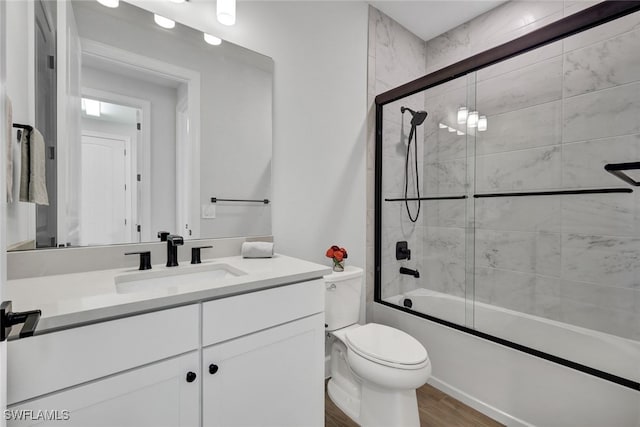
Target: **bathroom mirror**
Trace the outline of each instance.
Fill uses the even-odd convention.
[[[9,12],[27,19],[20,24],[24,29],[27,50],[9,49],[10,70],[26,64],[27,84],[21,87],[8,80],[8,91],[14,102],[13,123],[34,126],[43,136],[44,150],[38,154],[33,132],[18,141],[19,128],[12,135],[13,167],[13,201],[7,204],[7,241],[9,250],[100,245],[155,241],[160,230],[181,235],[187,239],[266,235],[271,233],[270,183],[271,179],[273,61],[268,57],[163,18],[121,1],[118,8],[108,8],[94,1],[35,1],[8,5]],[[48,206],[19,198],[21,177],[31,185],[40,178],[46,182]],[[29,158],[45,157],[46,173],[40,177],[23,173],[20,163],[26,152]]]

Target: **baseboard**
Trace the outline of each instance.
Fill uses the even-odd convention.
[[[460,401],[468,406],[509,427],[535,427],[531,424],[530,424],[481,401],[470,395],[432,376],[428,381],[429,384],[450,396]]]

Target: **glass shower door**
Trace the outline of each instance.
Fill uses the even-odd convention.
[[[470,197],[469,164],[473,165],[469,150],[473,148],[474,134],[467,126],[467,116],[462,113],[474,111],[474,75],[468,75],[384,106],[383,114],[382,223],[381,229],[382,249],[382,269],[381,292],[383,300],[419,313],[464,326],[473,327],[472,300],[466,299],[474,293],[469,278],[468,251],[474,248],[468,243],[473,237],[469,218]],[[401,107],[427,112],[426,120],[411,132],[412,112],[402,113]],[[409,145],[408,136],[414,132],[417,136],[406,156]],[[403,254],[405,245],[411,253],[410,258]]]

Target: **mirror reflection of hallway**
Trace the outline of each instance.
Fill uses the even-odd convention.
[[[83,102],[81,152],[81,167],[80,245],[100,245],[127,242],[131,243],[139,241],[137,226],[137,170],[135,154],[138,140],[138,127],[140,111],[134,108],[85,98]]]

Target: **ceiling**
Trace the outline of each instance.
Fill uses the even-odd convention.
[[[384,1],[368,1],[371,5],[378,9],[424,40],[429,40],[476,17],[487,11],[492,9],[505,2],[505,0],[415,0],[411,1],[397,0],[388,0]]]

